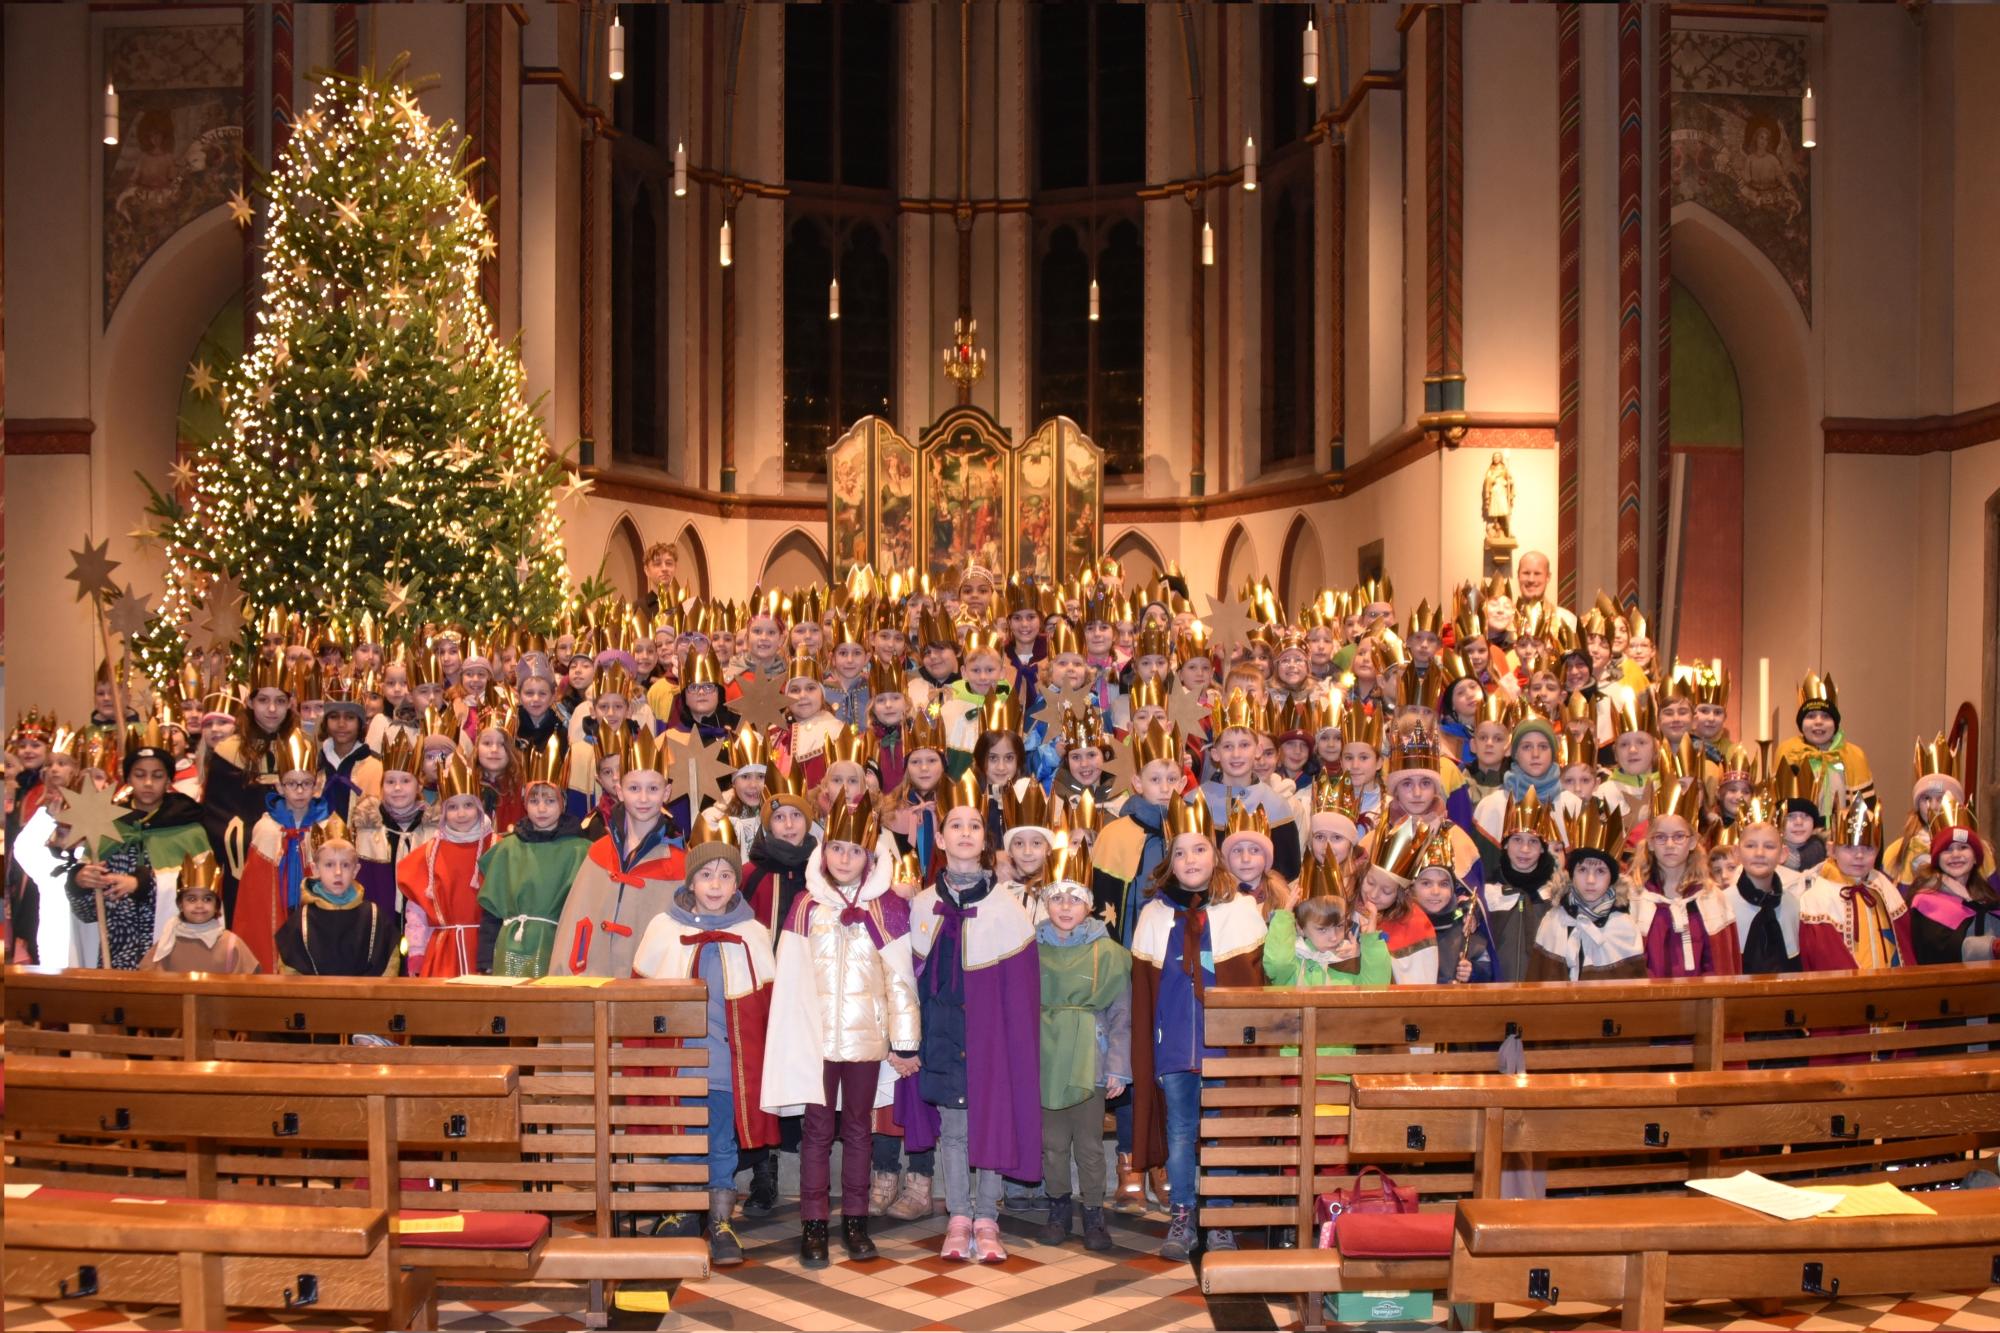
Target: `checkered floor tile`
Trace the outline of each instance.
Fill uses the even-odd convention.
[[[958,1331],[965,1333],[1173,1330],[1283,1330],[1300,1326],[1294,1305],[1251,1298],[1203,1300],[1189,1265],[1164,1262],[1155,1254],[1166,1226],[1160,1214],[1111,1216],[1116,1249],[1101,1255],[1085,1252],[1078,1237],[1062,1248],[1035,1243],[1039,1213],[1003,1213],[1002,1230],[1011,1256],[1005,1264],[975,1267],[937,1257],[944,1217],[911,1223],[882,1222],[873,1229],[882,1255],[869,1263],[836,1262],[823,1269],[807,1270],[798,1262],[796,1208],[787,1206],[771,1219],[741,1227],[749,1262],[673,1291],[670,1314],[611,1311],[610,1328],[671,1330]],[[1927,1330],[2000,1330],[2000,1290],[1796,1303],[1766,1317],[1726,1301],[1672,1308],[1667,1328],[1705,1333],[1922,1333]],[[550,1286],[501,1289],[445,1288],[439,1309],[440,1330],[567,1331],[589,1327],[582,1288]],[[172,1309],[113,1309],[85,1304],[9,1302],[5,1306],[5,1329],[103,1333],[177,1328]],[[1595,1333],[1619,1328],[1618,1312],[1573,1304],[1539,1310],[1500,1305],[1495,1326],[1527,1333]],[[231,1319],[230,1330],[284,1330],[344,1328],[290,1312]],[[1447,1311],[1438,1305],[1431,1324],[1441,1333]],[[832,1253],[841,1254],[836,1221]]]

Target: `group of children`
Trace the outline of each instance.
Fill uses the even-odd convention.
[[[1497,582],[1461,588],[1449,620],[1426,601],[1399,628],[1386,582],[1321,596],[1287,618],[1265,584],[1243,589],[1256,629],[1240,643],[1214,642],[1174,577],[1126,592],[1109,562],[1076,586],[874,577],[731,605],[687,597],[673,582],[672,551],[653,552],[648,603],[567,623],[555,635],[442,627],[404,645],[267,616],[239,679],[221,655],[196,660],[129,714],[107,672],[82,729],[29,710],[8,735],[9,960],[53,966],[338,976],[693,978],[707,987],[708,1234],[716,1263],[738,1262],[737,1177],[749,1171],[745,1216],[776,1208],[779,1153],[798,1153],[803,1261],[828,1262],[836,1140],[844,1252],[871,1257],[870,1216],[929,1217],[942,1190],[945,1258],[998,1262],[1007,1182],[1042,1182],[1045,1242],[1111,1247],[1107,1210],[1167,1209],[1166,1257],[1235,1246],[1230,1231],[1195,1229],[1205,996],[1211,986],[1406,985],[1720,975],[1991,960],[2000,921],[1992,855],[1971,815],[1958,748],[1943,737],[1917,745],[1910,817],[1888,844],[1866,754],[1843,734],[1833,680],[1807,677],[1790,741],[1748,749],[1727,735],[1728,675],[1654,660],[1642,620],[1605,603],[1578,617]],[[64,816],[93,796],[122,805],[111,835],[72,841]],[[697,750],[721,744],[728,775],[703,782]]]

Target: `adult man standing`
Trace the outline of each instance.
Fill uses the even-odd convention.
[[[1516,605],[1517,621],[1524,616],[1529,607],[1538,602],[1547,603],[1548,609],[1544,613],[1547,623],[1563,623],[1573,630],[1577,628],[1577,620],[1573,612],[1557,604],[1548,596],[1551,573],[1551,565],[1547,554],[1532,550],[1521,554],[1516,564],[1516,579],[1520,596]]]

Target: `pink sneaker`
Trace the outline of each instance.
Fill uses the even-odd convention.
[[[939,1257],[964,1261],[973,1258],[971,1253],[973,1226],[970,1218],[963,1216],[954,1216],[950,1218]]]
[[[979,1220],[973,1224],[973,1259],[980,1263],[998,1263],[1006,1261],[1008,1256],[1000,1237],[996,1220]]]

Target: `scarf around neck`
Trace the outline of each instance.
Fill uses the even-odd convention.
[[[1544,805],[1552,805],[1560,791],[1561,769],[1552,762],[1547,771],[1540,777],[1531,776],[1518,767],[1508,767],[1500,785],[1506,794],[1517,802],[1521,800],[1529,790],[1533,790]]]

